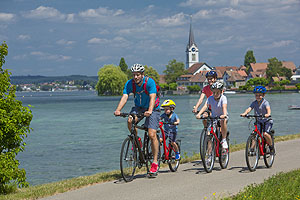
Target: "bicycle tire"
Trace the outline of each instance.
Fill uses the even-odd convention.
[[[127,137],[124,141],[121,148],[120,159],[120,168],[121,174],[125,182],[129,182],[133,180],[135,171],[137,164],[137,158],[136,149],[133,141],[131,137]]]
[[[229,137],[228,135],[230,134],[227,134],[227,136],[226,140],[228,145],[228,149],[227,150],[222,148],[222,145],[220,145],[219,150],[219,163],[222,169],[223,169],[227,168],[229,161],[229,156],[230,148],[229,141]]]
[[[250,135],[247,140],[245,152],[246,163],[248,168],[251,172],[255,171],[257,167],[259,158],[260,156],[259,151],[257,138],[255,137],[256,136]],[[254,146],[253,151],[251,151],[251,147]],[[254,143],[256,144],[253,144]]]
[[[207,135],[207,128],[203,128],[202,132],[200,134],[200,144],[199,142],[200,149],[199,147],[200,151],[200,157],[201,159],[201,155],[203,150],[203,143],[205,135]]]
[[[147,134],[146,145],[145,156],[147,172],[148,173],[150,172],[151,166],[153,162],[153,157],[154,159],[151,146],[151,141],[148,135]],[[158,147],[158,154],[157,161],[158,167],[157,171],[159,170],[160,166],[161,158],[160,160],[161,156],[161,151],[160,144]],[[159,136],[156,134],[158,142],[158,145],[159,143]]]
[[[265,146],[265,148],[263,148],[267,150],[266,151],[263,157],[264,157],[264,162],[267,168],[271,168],[274,162],[275,154],[271,154],[269,147],[266,143]],[[272,142],[275,147],[274,139],[273,135],[272,137]]]
[[[203,151],[201,155],[202,162],[205,170],[208,173],[212,172],[213,166],[214,166],[215,158],[215,141],[213,136],[211,135],[205,135],[204,140],[203,147]],[[211,150],[209,150],[209,143],[211,143]]]
[[[169,152],[169,158],[168,162],[169,168],[172,172],[176,172],[179,166],[180,162],[180,160],[176,160],[175,157],[175,153],[172,149],[172,147]],[[180,148],[181,148],[179,143],[176,140],[176,143],[178,147],[179,153],[181,152]]]

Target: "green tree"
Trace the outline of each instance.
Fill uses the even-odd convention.
[[[26,173],[24,169],[19,169],[19,162],[16,158],[18,153],[24,151],[26,143],[22,140],[30,133],[31,128],[29,127],[32,119],[32,115],[31,110],[27,107],[22,106],[22,102],[16,99],[16,87],[10,83],[10,74],[7,69],[3,70],[2,66],[5,64],[5,57],[8,53],[8,46],[4,41],[0,47],[0,95],[1,99],[0,108],[0,193],[5,193],[10,189],[9,184],[13,182],[20,187],[28,186],[28,183],[26,181]]]
[[[159,85],[162,91],[168,90],[169,89],[169,85],[166,83],[160,83]]]
[[[166,70],[164,70],[165,76],[166,74],[165,79],[168,84],[173,83],[175,83],[177,78],[182,75],[185,74],[186,74],[185,66],[184,63],[180,62],[178,62],[174,59],[170,61],[169,62],[167,66],[166,64]]]
[[[250,64],[251,63],[256,63],[256,59],[255,58],[252,50],[248,50],[246,53],[244,60],[244,66],[246,66],[246,71],[249,72]]]
[[[99,96],[102,95],[118,95],[122,94],[123,88],[127,80],[127,76],[120,68],[120,67],[112,65],[106,65],[100,69],[98,73],[98,81],[96,86],[96,90]]]
[[[280,61],[275,57],[273,58],[268,59],[269,63],[267,67],[266,73],[267,75],[268,80],[270,80],[273,78],[271,77],[283,76],[287,78],[288,79],[290,79],[292,75],[292,73],[291,69],[290,69],[283,67],[282,62]]]
[[[175,83],[170,83],[169,86],[169,90],[173,90],[173,91],[177,90],[177,84]]]
[[[146,64],[145,66],[144,64],[145,70],[144,74],[147,76],[151,77],[158,85],[159,83],[159,75],[157,71],[152,67],[150,66],[149,68]]]
[[[269,84],[269,81],[266,79],[262,77],[256,77],[258,78],[253,78],[248,80],[246,84],[247,89],[249,86],[252,87],[259,85],[265,86]]]
[[[201,90],[200,86],[196,85],[192,85],[194,86],[187,86],[187,89],[191,92],[199,92]]]
[[[124,58],[122,57],[120,60],[119,66],[124,73],[126,73],[128,69],[128,65],[126,63]]]

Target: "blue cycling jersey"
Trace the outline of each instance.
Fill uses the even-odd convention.
[[[159,117],[164,120],[164,122],[174,123],[175,122],[178,120],[178,117],[176,113],[174,112],[173,111],[171,118],[169,118],[169,116],[165,113],[164,113]],[[177,133],[177,125],[164,124],[164,128],[165,132],[170,132]]]
[[[134,102],[136,107],[149,108],[150,96],[145,93],[144,88],[145,80],[145,76],[143,79],[143,84],[140,86],[139,87],[136,83],[136,92]],[[155,81],[151,78],[149,78],[147,82],[146,88],[149,93],[150,94],[157,93]],[[123,92],[123,94],[128,94],[133,93],[132,82],[133,80],[131,79],[126,82]],[[156,107],[159,108],[159,107],[160,106]]]

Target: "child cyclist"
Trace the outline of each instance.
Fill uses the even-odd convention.
[[[273,120],[270,118],[271,114],[271,110],[269,102],[265,99],[264,99],[266,91],[266,88],[263,86],[256,86],[253,91],[256,100],[251,103],[250,107],[249,107],[241,114],[240,115],[244,117],[245,117],[253,108],[256,115],[262,115],[263,119],[258,119],[258,130],[262,130],[260,129],[261,124],[264,124],[262,132],[263,132],[263,135],[267,142],[269,146],[270,150],[270,152],[274,153],[274,147],[270,133],[271,129],[273,125]]]
[[[221,119],[220,123],[221,125],[221,129],[222,139],[221,143],[223,149],[228,149],[228,145],[226,140],[227,134],[227,122],[228,118],[227,107],[227,100],[226,96],[223,95],[224,87],[223,83],[219,82],[215,82],[211,87],[213,94],[212,96],[208,97],[208,98],[205,104],[196,116],[196,118],[200,119],[201,118],[201,114],[203,113],[203,117],[208,117],[208,113],[204,111],[209,107],[211,108],[211,113],[212,117],[220,117]]]
[[[164,112],[160,117],[162,121],[170,123],[172,124],[164,124],[164,129],[166,136],[166,140],[168,136],[175,151],[175,160],[180,160],[180,155],[178,147],[176,143],[177,129],[177,125],[179,125],[180,121],[177,115],[174,111],[174,110],[176,106],[175,102],[169,99],[167,100],[166,100],[162,103],[161,107],[164,108]],[[163,140],[162,137],[161,135],[160,142],[164,141]]]

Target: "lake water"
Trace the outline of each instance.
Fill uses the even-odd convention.
[[[114,117],[113,113],[121,97],[98,97],[94,92],[88,91],[80,92],[50,92],[28,93],[17,93],[18,99],[22,101],[25,106],[29,104],[33,106],[32,110],[33,116],[31,126],[34,130],[29,135],[26,139],[27,145],[24,152],[21,152],[18,157],[22,168],[26,169],[28,182],[33,185],[57,181],[80,176],[91,175],[96,173],[119,169],[119,157],[121,145],[128,133],[126,119],[118,117]],[[195,105],[198,99],[199,95],[191,95],[187,96],[165,96],[162,100],[170,98],[177,103],[176,111],[182,123],[178,127],[178,136],[182,141],[182,152],[187,152],[188,156],[194,152],[199,153],[199,135],[203,127],[202,122],[196,119],[191,112],[193,105]],[[270,102],[276,135],[283,135],[300,133],[300,125],[299,120],[300,114],[300,110],[288,110],[288,105],[300,104],[300,93],[291,93],[289,94],[267,94],[266,99]],[[228,106],[229,118],[228,128],[231,133],[231,143],[240,143],[245,142],[250,132],[248,128],[249,120],[238,117],[250,104],[254,99],[254,94],[233,94],[231,95],[226,95],[228,99]],[[133,103],[131,96],[123,111],[128,113]]]

